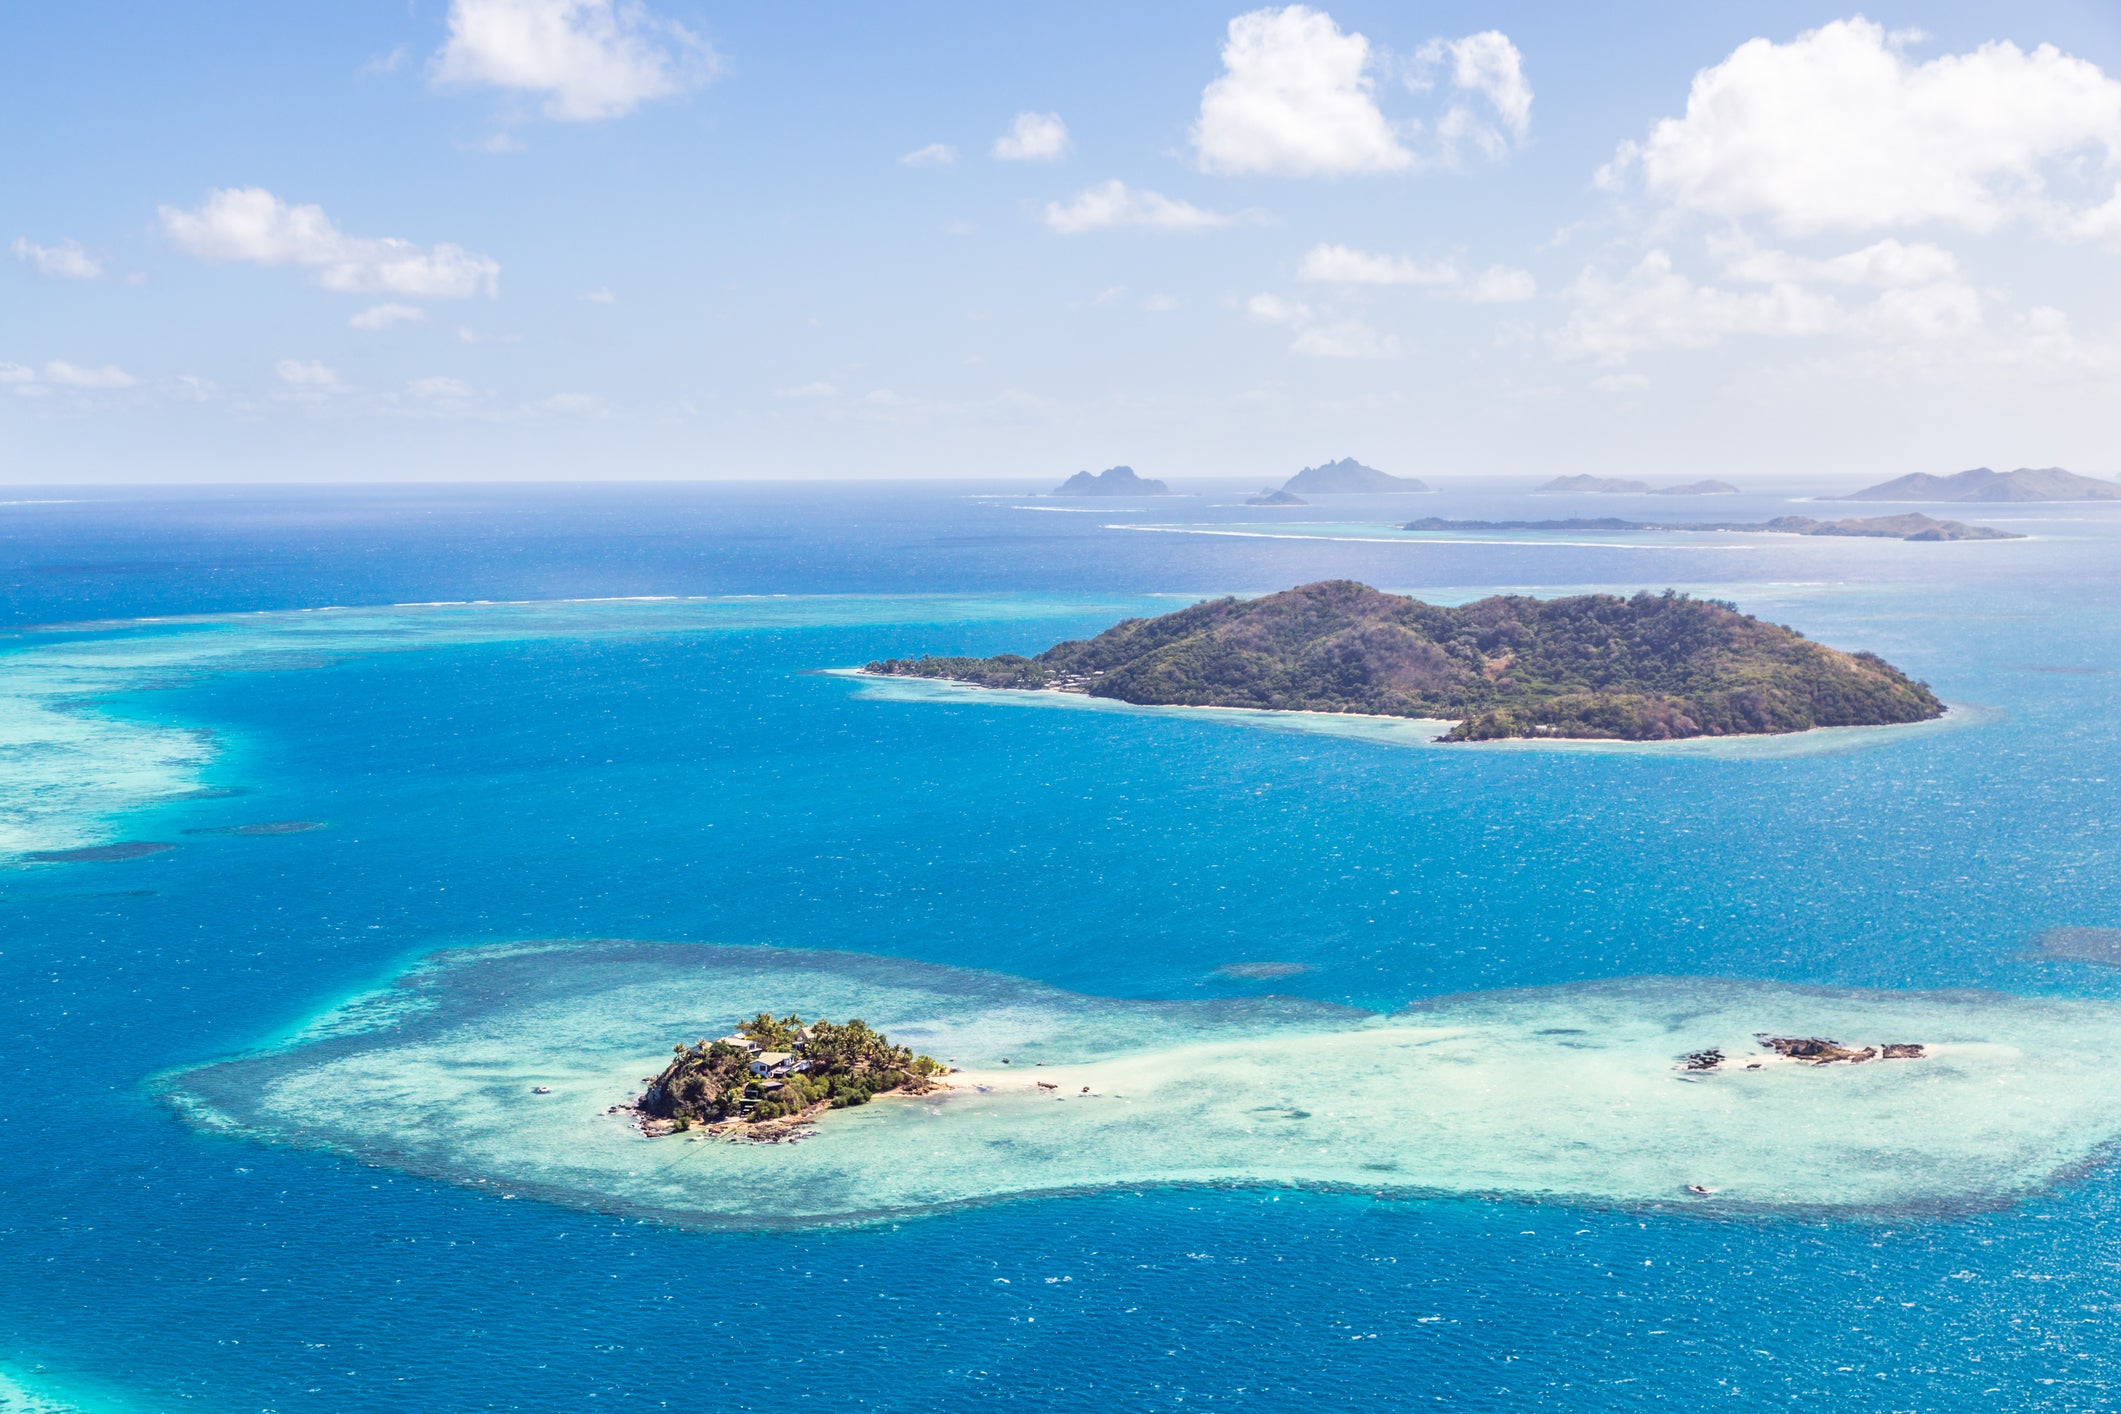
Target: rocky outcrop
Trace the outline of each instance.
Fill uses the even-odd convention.
[[[1853,1065],[1878,1060],[1922,1059],[1927,1055],[1926,1045],[1919,1043],[1886,1043],[1876,1046],[1855,1047],[1824,1037],[1778,1036],[1756,1032],[1758,1043],[1784,1061],[1816,1066],[1844,1063]],[[1687,1053],[1679,1058],[1674,1068],[1685,1072],[1714,1072],[1725,1068],[1730,1060],[1721,1049],[1709,1048]],[[1759,1070],[1763,1063],[1759,1058],[1744,1062],[1744,1070]]]
[[[1080,470],[1054,490],[1053,495],[1100,497],[1129,496],[1163,496],[1171,494],[1167,485],[1162,480],[1140,477],[1130,466],[1118,465],[1096,474]]]

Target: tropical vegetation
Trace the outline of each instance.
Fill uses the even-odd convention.
[[[1074,691],[1133,703],[1296,710],[1455,720],[1444,741],[1517,737],[1656,739],[1799,731],[1815,727],[1907,723],[1940,716],[1944,705],[1930,689],[1872,653],[1838,651],[1716,601],[1679,594],[1583,595],[1546,600],[1510,594],[1456,606],[1435,605],[1344,580],[1321,582],[1254,599],[1220,598],[1155,618],[1128,619],[1092,639],[1063,642],[1035,656],[924,657],[871,662],[871,673],[957,680],[985,687]]]
[[[804,1114],[820,1107],[841,1108],[867,1103],[876,1094],[898,1091],[920,1093],[932,1087],[945,1068],[931,1058],[894,1044],[857,1018],[842,1025],[823,1020],[807,1023],[797,1014],[778,1019],[764,1011],[739,1025],[733,1037],[675,1045],[672,1060],[649,1085],[636,1107],[647,1116],[677,1121],[677,1128],[735,1120],[759,1122]],[[785,1056],[784,1060],[761,1073],[761,1055]]]

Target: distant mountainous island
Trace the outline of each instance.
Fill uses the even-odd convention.
[[[1853,501],[1992,502],[2041,502],[2111,500],[2121,499],[2121,483],[2083,476],[2057,467],[2040,469],[2020,468],[2004,474],[1982,467],[1946,476],[1918,473],[1903,476],[1836,499]]]
[[[1076,473],[1050,493],[1056,495],[1095,497],[1143,496],[1162,496],[1172,494],[1164,481],[1139,477],[1130,466],[1118,465],[1096,474],[1084,470]]]
[[[1933,719],[1945,710],[1934,693],[1873,654],[1840,652],[1716,602],[1676,594],[1586,595],[1548,600],[1502,595],[1456,607],[1438,606],[1338,579],[1252,599],[1220,598],[1156,618],[1127,620],[1092,639],[1063,642],[1033,657],[926,657],[869,662],[868,673],[951,680],[989,688],[1075,692],[1139,704],[1231,707],[1456,719],[1444,741],[1545,737],[1644,740],[1800,731],[1814,727],[1894,724]]]
[[[1367,466],[1350,457],[1302,469],[1286,481],[1280,490],[1297,495],[1364,494],[1387,493],[1430,493],[1432,488],[1418,479],[1393,475]]]
[[[1408,531],[1492,532],[1497,531],[1562,531],[1582,533],[1660,531],[1665,532],[1733,532],[1776,533],[1809,536],[1883,538],[1923,542],[2027,538],[2011,532],[1949,520],[1937,520],[1919,512],[1898,515],[1825,521],[1801,516],[1784,516],[1761,522],[1652,523],[1611,518],[1493,521],[1426,518],[1405,523],[1399,528]]]
[[[1563,494],[1646,494],[1669,495],[1716,495],[1739,494],[1739,487],[1717,480],[1705,480],[1659,488],[1643,481],[1577,475],[1556,478],[1534,488],[1532,494],[1544,495]]]
[[[1247,499],[1244,504],[1251,506],[1300,506],[1309,505],[1307,501],[1285,489],[1264,488],[1259,494]]]

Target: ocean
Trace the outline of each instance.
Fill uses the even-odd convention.
[[[1744,1402],[1893,1410],[2099,1410],[2119,1402],[2121,969],[2041,948],[2047,929],[2119,927],[2121,506],[1954,507],[2029,539],[1945,544],[1761,536],[1403,535],[1401,518],[1822,514],[1793,498],[1542,498],[1472,489],[1263,511],[1235,483],[1161,500],[1065,505],[1022,485],[803,485],[26,489],[0,502],[0,1411],[1176,1408],[1696,1409]],[[1199,599],[1341,577],[1432,598],[1680,588],[1891,660],[1955,705],[1934,727],[1685,749],[1436,747],[1407,732],[896,689],[833,672],[885,655],[1026,651]],[[1281,1047],[1268,1071],[1416,1024],[1472,1037],[1448,1062],[1312,1074],[1300,1108],[1242,1104],[1264,1080],[1219,1052],[1216,1089],[1060,1146],[1017,1119],[963,1154],[911,1130],[951,1121],[878,1104],[794,1148],[718,1153],[595,1130],[598,1078],[735,1022],[739,998],[764,995],[870,1009],[922,1039],[1082,1066],[1115,1046]],[[1761,1024],[1902,1025],[1977,1055],[1928,1070],[1779,1072],[1812,1088],[1726,1104],[1659,1068],[1687,1035],[1743,1036]],[[1579,1083],[1603,1065],[1650,1077],[1618,1108]],[[533,1111],[520,1066],[558,1074],[558,1107]]]

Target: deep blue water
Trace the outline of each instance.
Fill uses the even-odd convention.
[[[1848,1222],[1701,1219],[1511,1201],[1412,1201],[1311,1193],[1151,1191],[1016,1202],[881,1228],[804,1234],[701,1234],[484,1196],[331,1158],[191,1133],[149,1094],[156,1073],[253,1045],[434,947],[525,937],[618,937],[852,948],[996,970],[1102,995],[1190,998],[1262,990],[1212,971],[1247,958],[1310,964],[1276,989],[1379,1008],[1455,991],[1646,974],[1730,975],[1846,985],[2121,996],[2115,972],[2024,955],[2042,927],[2121,924],[2115,881],[2120,512],[2010,507],[1975,518],[2037,532],[2033,542],[1961,546],[1791,539],[1758,548],[1391,544],[1116,531],[1131,522],[1239,528],[1436,514],[1640,514],[1638,508],[1491,494],[1359,500],[1270,519],[1219,496],[1072,515],[930,486],[30,491],[0,510],[1,649],[58,641],[51,624],[346,605],[644,595],[990,595],[1033,617],[938,621],[919,607],[742,632],[618,632],[434,645],[188,674],[85,707],[212,732],[211,784],[245,793],[149,807],[113,824],[114,836],[179,844],[147,859],[0,868],[0,1372],[94,1408],[237,1410],[930,1409],[999,1402],[1053,1410],[1346,1406],[1593,1410],[1773,1403],[1863,1409],[2107,1409],[2121,1401],[2121,1187],[2105,1166],[2016,1208]],[[1874,648],[1994,721],[1893,746],[1782,760],[1431,752],[1158,717],[871,701],[815,670],[907,650],[1035,648],[1178,594],[1270,589],[1330,575],[1457,597],[1487,588],[1694,587],[1842,646]],[[285,818],[326,822],[312,833],[248,837],[181,832]],[[1751,497],[1691,512],[1736,520],[1792,508]]]

